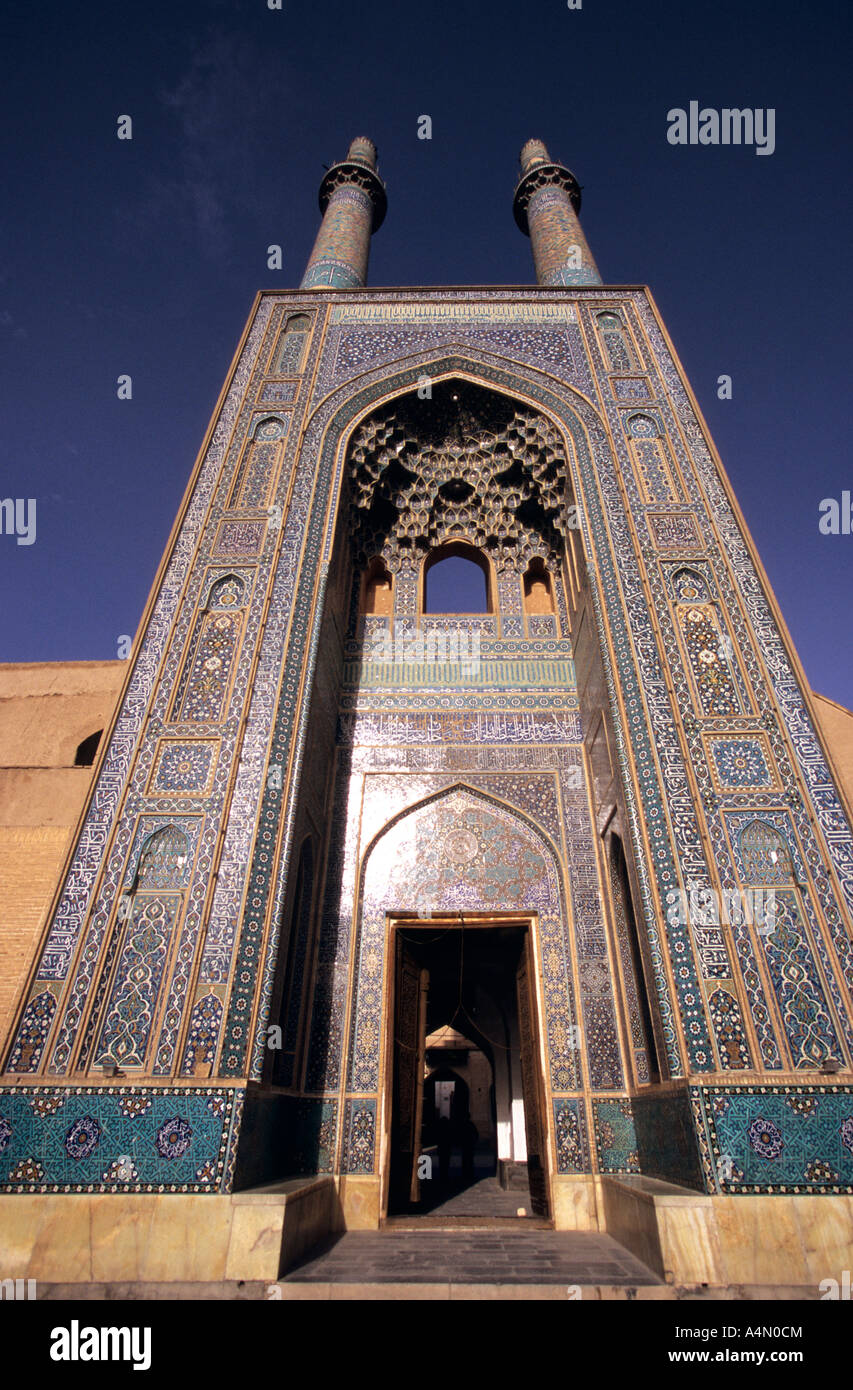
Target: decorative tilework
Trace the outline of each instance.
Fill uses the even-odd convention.
[[[438,744],[468,742],[479,745],[517,743],[534,745],[576,743],[582,738],[579,715],[562,717],[546,710],[517,714],[503,710],[445,713],[439,708],[434,712],[428,709],[416,712],[409,717],[392,713],[363,714],[342,713],[339,717],[339,738],[342,743],[365,744]]]
[[[435,339],[435,329],[397,328],[359,328],[338,334],[335,374],[339,379],[383,360],[394,360],[429,347]],[[565,329],[538,329],[523,325],[508,326],[503,331],[476,327],[466,330],[466,338],[487,351],[500,351],[503,356],[526,361],[548,363],[551,367],[572,370],[574,366],[573,336]]]
[[[717,783],[721,788],[738,790],[742,789],[757,790],[774,786],[775,780],[770,770],[768,754],[764,742],[758,738],[734,738],[728,736],[708,739],[708,745],[713,761],[712,767]]]
[[[714,605],[692,606],[680,605],[677,611],[700,712],[706,715],[721,716],[740,714],[742,709],[720,627],[718,616]]]
[[[278,437],[265,438],[259,429],[259,437],[247,445],[245,456],[232,493],[231,505],[245,509],[264,507],[267,503],[280,450]]]
[[[371,1098],[347,1099],[345,1113],[345,1148],[342,1157],[342,1171],[352,1174],[370,1174],[374,1171],[376,1128],[376,1100]]]
[[[538,616],[530,615],[528,619],[528,629],[531,637],[538,638],[558,638],[556,618],[550,615]]]
[[[242,627],[242,612],[212,611],[202,617],[193,661],[186,674],[183,698],[176,715],[182,722],[215,723],[220,719],[237,650]]]
[[[644,300],[638,301],[638,312],[648,333],[669,393],[688,441],[692,464],[697,476],[697,494],[701,487],[710,502],[722,539],[722,549],[732,576],[732,594],[737,593],[748,614],[750,626],[770,673],[774,698],[795,749],[803,787],[825,836],[825,852],[830,855],[840,878],[849,913],[853,908],[853,834],[846,820],[774,617],[704,437],[663,339],[658,325]],[[834,892],[822,868],[816,869],[825,887],[826,913],[836,952],[849,964],[851,955],[849,936],[834,901]]]
[[[306,335],[310,328],[310,317],[303,314],[289,315],[279,338],[272,366],[272,375],[297,375],[300,371],[305,348]]]
[[[116,979],[107,1007],[106,1017],[96,1052],[97,1064],[111,1058],[124,1067],[140,1067],[144,1065],[153,1017],[176,921],[181,908],[182,898],[177,894],[145,894],[135,900],[122,947],[119,953]]]
[[[791,889],[776,889],[773,929],[762,936],[770,978],[779,1004],[794,1066],[818,1069],[829,1057],[843,1062],[843,1054],[828,1010],[825,996],[814,967],[813,957],[800,909],[797,893]]]
[[[11,1052],[8,1059],[7,1068],[10,1072],[28,1072],[34,1068],[40,1058],[56,1008],[56,999],[49,987],[45,987],[32,996],[27,1005]]]
[[[781,1013],[793,1066],[820,1065],[825,1056],[842,1059],[843,1051],[833,1018],[840,1021],[841,1029],[850,1047],[850,1021],[837,968],[826,947],[810,894],[804,891],[806,875],[788,813],[725,812],[724,818],[733,846],[735,866],[741,885],[773,889],[775,919],[771,930],[760,931],[762,950]],[[740,927],[740,949],[746,950],[747,926]],[[828,1005],[821,973],[833,1008]]]
[[[333,472],[336,445],[342,429],[393,389],[411,391],[422,369],[465,371],[512,394],[516,389],[554,420],[565,419],[576,440],[569,461],[573,487],[581,505],[585,544],[594,560],[590,574],[595,615],[601,633],[609,631],[611,642],[601,650],[616,723],[617,750],[627,789],[626,818],[636,844],[643,928],[649,934],[669,1064],[675,1074],[687,1064],[696,1070],[723,1064],[731,1038],[725,995],[734,1001],[733,972],[740,970],[766,1066],[781,1065],[774,1033],[775,1022],[763,993],[762,974],[777,970],[780,991],[785,964],[759,960],[747,938],[738,938],[738,959],[729,961],[724,942],[704,954],[678,923],[667,923],[663,934],[639,831],[642,822],[651,847],[651,864],[661,897],[677,883],[708,883],[707,851],[700,830],[703,816],[720,874],[734,882],[732,863],[743,852],[725,831],[725,821],[712,800],[701,806],[686,785],[681,737],[687,740],[701,792],[713,793],[707,747],[691,725],[683,656],[674,645],[675,635],[661,618],[661,650],[652,629],[646,596],[649,590],[659,617],[668,611],[662,576],[639,564],[632,528],[644,500],[629,467],[628,442],[619,426],[619,412],[609,388],[601,393],[601,413],[609,418],[615,458],[598,415],[572,392],[575,385],[591,399],[612,363],[602,359],[594,334],[589,335],[590,359],[586,360],[575,327],[567,327],[575,371],[542,367],[561,378],[561,391],[552,393],[548,377],[521,365],[505,371],[498,359],[515,355],[499,338],[507,327],[497,329],[486,351],[440,355],[436,331],[470,338],[464,314],[470,304],[472,317],[483,300],[490,311],[501,311],[508,322],[532,311],[519,292],[439,292],[429,295],[395,292],[394,310],[398,317],[427,300],[427,308],[446,305],[462,311],[441,330],[425,329],[425,347],[392,374],[365,358],[359,368],[363,376],[357,394],[348,386],[325,401],[321,394],[331,390],[340,329],[329,335],[325,360],[320,371],[316,417],[307,433],[301,461],[292,454],[301,428],[292,429],[287,440],[277,441],[278,489],[288,486],[287,470],[294,467],[292,515],[281,543],[281,556],[262,644],[257,646],[265,583],[246,595],[245,621],[234,656],[234,678],[222,708],[223,723],[214,729],[203,721],[194,728],[207,739],[222,734],[223,744],[209,809],[192,876],[183,889],[198,908],[209,884],[212,843],[221,827],[225,842],[204,944],[202,983],[234,984],[225,1067],[240,1075],[250,1045],[243,1020],[253,1011],[258,981],[260,1030],[264,1025],[277,941],[276,932],[285,885],[297,787],[288,799],[265,783],[269,752],[278,761],[293,747],[295,768],[300,768],[306,723],[294,724],[297,686],[304,668],[310,685],[319,627],[309,634],[309,619],[316,598],[322,604],[325,583],[321,521],[339,484]],[[292,296],[265,296],[208,450],[182,531],[176,540],[131,679],[131,683],[80,840],[31,999],[28,1017],[39,1053],[44,1040],[36,1014],[53,1010],[45,995],[47,980],[62,981],[73,955],[75,973],[58,1014],[57,1047],[52,1054],[53,1064],[63,1067],[68,1060],[92,979],[93,964],[101,948],[121,876],[130,862],[129,847],[151,777],[168,701],[173,698],[181,654],[192,649],[190,629],[204,605],[205,567],[222,520],[222,500],[232,494],[253,413],[239,407],[244,392],[255,402],[264,389],[259,361],[267,361],[274,345],[270,325],[270,309],[299,306]],[[673,468],[677,462],[699,533],[713,550],[719,588],[709,589],[707,599],[725,614],[750,690],[756,692],[764,730],[780,773],[792,824],[791,849],[799,882],[813,883],[815,891],[797,902],[799,917],[788,922],[786,931],[796,932],[813,970],[825,981],[824,1002],[849,1040],[850,1029],[840,985],[851,966],[851,948],[827,864],[832,859],[849,901],[853,904],[853,857],[850,834],[772,616],[692,410],[642,292],[624,292],[615,326],[627,355],[630,323],[638,341],[623,369],[647,372]],[[519,691],[517,705],[507,700],[486,705],[489,695],[454,706],[452,692],[438,691],[416,698],[436,700],[435,706],[409,704],[411,709],[430,720],[421,729],[390,695],[384,704],[367,705],[354,693],[342,725],[354,762],[363,757],[399,758],[410,769],[453,765],[439,760],[469,756],[478,767],[487,756],[506,760],[529,751],[538,759],[563,752],[561,745],[580,741],[580,719],[573,710],[567,716],[543,697]],[[163,1069],[170,1066],[182,1010],[192,950],[201,933],[200,913],[188,909],[168,989],[167,1024],[157,1050]],[[577,939],[594,944],[599,916],[588,859],[580,858],[570,865],[569,882]],[[830,1142],[821,1141],[820,1149],[807,1156],[803,1169],[813,1190],[827,1189],[842,1172]],[[707,715],[714,738],[754,739],[756,731],[735,714]],[[17,1156],[11,1172],[38,1177],[47,1164],[36,1150]],[[615,298],[587,289],[578,292],[578,314],[587,323],[592,311]],[[276,883],[271,882],[272,841],[284,816],[284,851]],[[787,1149],[785,1126],[777,1115],[755,1115],[748,1122],[775,1124]],[[241,936],[237,915],[249,874],[252,886]],[[577,825],[567,817],[565,829],[566,854],[572,856]],[[162,1114],[155,1133],[181,1115],[176,1102]],[[683,1058],[673,1019],[676,1013],[684,1019],[686,1050]],[[596,966],[586,972],[591,998],[596,997],[601,971]],[[319,336],[307,344],[305,368],[318,361]],[[706,970],[714,986],[704,1003],[697,972]],[[677,1000],[670,999],[665,955],[676,979]],[[305,573],[297,577],[294,564],[305,539]],[[326,988],[328,959],[319,960],[319,992]],[[259,952],[266,914],[271,924],[267,951]],[[102,1116],[90,1106],[76,1118],[90,1118],[103,1128]],[[86,950],[73,954],[85,921],[87,934]],[[628,510],[616,480],[619,468],[630,500]],[[231,728],[245,730],[238,758]],[[114,1183],[119,1154],[103,1166]],[[338,991],[340,959],[336,958],[329,978]],[[765,685],[764,668],[757,665],[757,649],[770,670],[770,682]],[[675,690],[674,707],[663,675],[668,672]],[[407,592],[414,617],[414,585],[410,576]],[[345,306],[352,314],[363,301],[358,295]],[[230,809],[224,822],[221,813],[227,787]],[[225,1163],[225,1182],[234,1162],[233,1148]],[[19,1061],[26,1031],[14,1043]],[[253,1074],[258,1068],[259,1040],[255,1039]],[[119,816],[118,798],[126,784],[126,800]],[[536,310],[551,307],[537,292]],[[675,550],[675,528],[667,532],[673,543],[659,548]],[[569,325],[571,305],[559,307]],[[731,676],[742,698],[736,665]],[[569,797],[569,818],[580,814]],[[95,882],[103,866],[104,875],[94,898]],[[165,789],[158,794],[158,808],[166,804]],[[350,925],[343,918],[338,925],[345,935]],[[846,1134],[844,1118],[838,1124],[838,1135]],[[795,761],[787,762],[789,746],[795,750]],[[607,1145],[612,1161],[619,1145]],[[326,538],[326,559],[331,545],[331,529]],[[356,813],[343,801],[344,816]],[[626,725],[621,724],[621,709],[628,711]],[[285,634],[292,632],[290,646],[285,650]],[[278,713],[274,735],[270,736],[276,708]],[[615,652],[616,664],[611,667],[609,651]],[[384,303],[381,292],[369,300]],[[784,1034],[785,1046],[791,1038],[790,1028]],[[330,1037],[330,1051],[338,1044]]]
[[[288,381],[282,382],[268,382],[263,385],[258,398],[260,402],[279,403],[286,403],[293,402],[296,398],[299,383]]]
[[[853,1125],[853,1086],[789,1087],[758,1086],[729,1088],[690,1088],[700,1140],[705,1182],[711,1192],[740,1193],[805,1193],[814,1192],[853,1193],[853,1158],[848,1139]]]
[[[185,887],[198,841],[201,828],[200,817],[193,815],[166,815],[149,813],[138,818],[133,825],[119,884],[126,892],[141,886],[148,890],[161,888],[178,889]]]
[[[216,740],[201,740],[189,741],[164,740],[158,750],[148,790],[153,795],[186,795],[205,796],[211,788],[217,744]]]
[[[704,543],[699,534],[696,518],[688,513],[647,513],[646,520],[652,541],[657,549],[665,551],[670,550],[679,551],[700,550],[704,548]]]
[[[189,1030],[181,1069],[184,1074],[192,1074],[197,1064],[212,1063],[215,1051],[222,1019],[222,1002],[214,993],[209,992],[196,1002],[191,1013]]]
[[[385,918],[389,910],[521,910],[538,912],[546,995],[545,1031],[548,1042],[552,1083],[558,1091],[577,1085],[577,1049],[572,1046],[573,1008],[570,985],[571,976],[555,863],[520,816],[511,815],[493,803],[454,789],[397,820],[374,845],[364,867],[362,921],[357,955],[361,963],[351,1036],[349,1090],[374,1092],[378,1084]],[[453,837],[464,833],[475,848],[474,856],[462,863],[452,850]],[[367,969],[370,961],[380,962],[376,969]]]
[[[554,1119],[557,1159],[557,1172],[562,1173],[584,1173],[589,1171],[589,1157],[583,1103],[579,1098],[555,1097],[553,1101]]]
[[[41,965],[34,993],[41,993],[46,978],[64,979],[77,937],[86,920],[89,950],[79,956],[69,1000],[60,1013],[59,1041],[52,1057],[53,1070],[63,1071],[80,1017],[80,1007],[92,985],[92,973],[117,887],[117,873],[125,861],[129,835],[128,815],[116,816],[143,717],[156,740],[158,716],[162,720],[164,703],[171,697],[177,656],[186,641],[187,627],[203,570],[192,566],[197,543],[221,470],[233,466],[247,425],[238,408],[251,379],[251,367],[267,328],[271,304],[264,303],[247,338],[246,354],[239,360],[186,512],[184,529],[175,540],[148,624],[136,655],[127,693],[98,779]],[[104,902],[94,904],[89,915],[93,890],[104,856],[110,824],[119,826],[102,890]],[[138,794],[150,774],[152,744],[144,745],[133,776]],[[187,580],[190,604],[177,605]],[[198,872],[205,872],[204,855],[197,860]],[[136,823],[136,810],[131,805],[129,822]]]
[[[593,1109],[596,1147],[600,1169],[605,1173],[615,1173],[622,1172],[635,1173],[640,1171],[636,1136],[630,1100],[625,1099],[593,1100]]]
[[[615,399],[619,401],[634,400],[647,400],[651,395],[651,390],[648,383],[648,379],[644,377],[620,377],[612,376],[610,382],[611,390]]]
[[[0,1114],[10,1133],[0,1160],[0,1188],[15,1192],[38,1191],[214,1192],[223,1190],[227,1152],[238,1125],[242,1093],[227,1089],[145,1090],[141,1088],[90,1088],[68,1087],[61,1090],[17,1087],[0,1092]],[[52,1100],[62,1102],[52,1110],[46,1102]]]
[[[616,312],[597,313],[595,320],[607,358],[607,368],[611,371],[630,371],[633,365],[631,354],[626,342],[622,321]]]
[[[222,521],[214,546],[213,554],[217,557],[255,558],[261,553],[266,529],[266,522],[262,520],[252,521]]]
[[[749,1068],[751,1064],[751,1057],[737,1000],[729,990],[720,989],[708,995],[708,1006],[720,1049],[722,1070]]]

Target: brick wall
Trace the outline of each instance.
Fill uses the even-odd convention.
[[[127,666],[124,661],[101,662],[0,664],[0,1041],[6,1036],[39,939],[73,833],[91,786],[93,768],[73,766],[77,747],[87,736],[109,725]]]

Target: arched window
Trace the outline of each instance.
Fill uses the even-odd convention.
[[[376,557],[370,561],[364,576],[362,611],[365,615],[390,616],[393,610],[393,583],[391,574],[381,557]]]
[[[79,745],[76,751],[74,761],[74,766],[92,766],[103,731],[102,729],[85,738]]]
[[[423,613],[428,614],[460,614],[489,613],[493,611],[490,592],[490,572],[488,562],[476,548],[464,542],[453,542],[434,551],[425,561],[423,575]]]
[[[550,576],[541,557],[534,557],[523,577],[524,609],[528,615],[551,615],[554,609],[553,589]]]

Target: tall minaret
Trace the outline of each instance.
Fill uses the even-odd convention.
[[[521,149],[521,177],[514,195],[514,215],[520,228],[531,240],[538,284],[546,285],[602,284],[601,278],[578,220],[581,201],[580,187],[572,173],[562,165],[552,161],[542,141],[531,139]]]
[[[339,288],[360,288],[366,286],[370,238],[383,222],[387,207],[385,188],[376,171],[376,148],[368,138],[360,137],[352,141],[346,159],[330,168],[320,184],[319,203],[323,218],[300,288],[328,287]]]

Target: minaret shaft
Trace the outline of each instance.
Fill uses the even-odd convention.
[[[601,278],[578,218],[581,200],[580,188],[570,170],[552,161],[542,141],[532,140],[526,143],[521,152],[521,178],[515,193],[514,212],[519,228],[530,236],[538,284],[549,285],[601,284]]]
[[[371,233],[381,225],[387,206],[384,186],[376,173],[376,149],[369,140],[361,136],[351,143],[346,160],[331,167],[321,183],[319,198],[323,219],[300,288],[361,288],[366,285]]]

